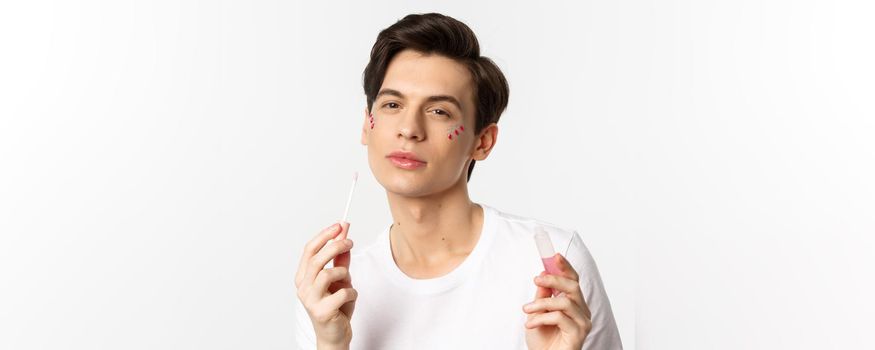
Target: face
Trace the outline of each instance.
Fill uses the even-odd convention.
[[[497,128],[494,124],[487,126],[478,135],[474,135],[476,107],[474,100],[475,87],[469,72],[465,66],[449,58],[438,55],[427,55],[411,50],[404,50],[395,55],[389,64],[383,83],[370,111],[366,108],[361,143],[367,146],[369,165],[376,178],[387,191],[405,196],[416,197],[425,196],[443,191],[455,185],[463,186],[466,182],[468,165],[472,159],[484,160],[494,144]]]

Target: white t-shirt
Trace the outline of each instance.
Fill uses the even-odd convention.
[[[433,279],[413,279],[401,271],[395,263],[391,252],[388,226],[373,244],[363,248],[352,248],[350,267],[353,287],[359,292],[351,323],[353,335],[349,349],[416,349],[526,349],[525,334],[526,315],[522,310],[523,305],[533,300],[536,288],[532,278],[544,270],[533,236],[535,225],[541,225],[547,231],[557,251],[563,254],[579,274],[581,289],[592,314],[592,328],[582,348],[588,350],[623,349],[611,307],[594,260],[577,232],[557,227],[551,224],[506,213],[480,203],[484,211],[484,221],[478,243],[464,261],[448,274]],[[309,315],[295,296],[296,328],[294,333],[300,349],[316,349],[315,334]]]

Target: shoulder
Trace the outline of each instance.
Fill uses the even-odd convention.
[[[535,228],[540,226],[548,233],[556,251],[566,256],[571,246],[580,247],[581,245],[574,242],[581,240],[575,229],[554,224],[544,220],[511,213],[498,208],[483,204],[479,204],[484,208],[486,215],[491,215],[492,224],[496,226],[495,229],[503,235],[507,235],[514,236],[521,239],[532,240]]]
[[[489,205],[481,204],[486,212],[491,216],[492,224],[500,235],[512,239],[524,240],[524,244],[529,244],[533,239],[535,227],[541,226],[549,235],[555,250],[566,258],[580,275],[593,280],[594,284],[601,284],[600,278],[596,264],[582,236],[577,229],[565,226],[557,225],[544,220],[511,213]]]

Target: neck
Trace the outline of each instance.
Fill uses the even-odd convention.
[[[388,198],[393,221],[390,231],[390,239],[393,257],[401,270],[411,276],[425,278],[443,275],[463,261],[477,244],[482,226],[484,213],[482,208],[471,201],[468,195],[466,183],[462,182],[443,192],[423,197],[407,197],[388,192]]]

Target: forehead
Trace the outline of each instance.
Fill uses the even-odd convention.
[[[419,99],[434,95],[448,95],[455,96],[466,110],[472,107],[474,90],[473,80],[466,66],[449,58],[434,54],[428,55],[407,49],[396,54],[390,62],[381,89],[393,89],[399,91],[409,98]]]

